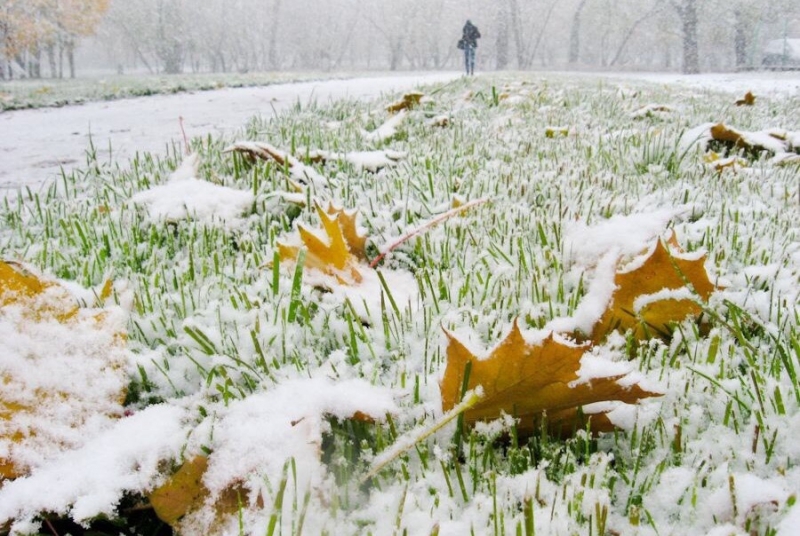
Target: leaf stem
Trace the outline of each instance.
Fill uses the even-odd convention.
[[[441,419],[426,428],[419,428],[411,431],[398,438],[392,446],[380,454],[373,462],[371,469],[361,480],[362,484],[374,477],[387,465],[418,443],[424,440],[438,431],[465,411],[477,404],[483,396],[483,389],[479,386],[475,390],[469,391],[464,397],[463,401],[444,414]]]
[[[370,268],[375,268],[385,256],[411,238],[433,226],[471,208],[488,202],[490,198],[482,198],[467,203],[444,213],[416,228],[409,231],[403,235],[385,249],[370,264]]]

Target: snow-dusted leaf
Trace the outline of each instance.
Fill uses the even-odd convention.
[[[672,324],[680,322],[690,317],[697,317],[703,312],[699,301],[706,301],[717,288],[709,279],[705,266],[705,256],[684,255],[678,250],[674,235],[670,238],[673,251],[661,240],[657,240],[648,253],[617,272],[614,278],[615,289],[608,307],[593,329],[591,339],[596,342],[602,341],[611,330],[625,331],[631,329],[636,340],[644,340],[655,336],[668,337],[672,334]]]
[[[80,308],[76,299],[58,282],[38,276],[18,266],[0,262],[0,394],[0,475],[10,479],[25,474],[68,449],[82,444],[121,414],[128,382],[127,369],[129,357],[125,342],[125,316],[119,308]]]
[[[552,333],[541,342],[531,343],[524,339],[516,320],[508,336],[483,359],[477,356],[448,332],[447,365],[440,385],[443,410],[447,411],[459,402],[464,392],[482,386],[483,398],[464,413],[464,422],[468,425],[509,415],[518,419],[517,430],[526,435],[534,433],[545,419],[560,431],[584,429],[583,414],[580,409],[583,405],[604,401],[620,401],[633,404],[644,398],[661,395],[643,388],[637,383],[624,385],[619,382],[628,375],[614,372],[607,374],[593,374],[591,378],[584,378],[579,375],[581,364],[589,349],[588,345],[576,345],[557,339]],[[610,421],[598,419],[598,428],[592,423],[592,430],[599,431],[606,429]]]

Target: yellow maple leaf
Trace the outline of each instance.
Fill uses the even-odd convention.
[[[45,318],[54,318],[59,321],[64,322],[75,317],[79,309],[77,302],[72,298],[68,291],[52,282],[40,280],[19,264],[0,261],[0,307],[16,304],[22,306],[26,317],[33,320],[41,320]]]
[[[517,427],[520,434],[528,435],[537,431],[544,417],[549,422],[552,414],[560,430],[581,428],[582,424],[578,419],[581,406],[604,401],[638,402],[642,398],[661,395],[641,388],[638,384],[623,386],[617,382],[626,375],[616,375],[581,381],[578,374],[582,358],[589,349],[588,345],[571,345],[557,341],[552,334],[538,345],[526,342],[515,320],[509,335],[484,359],[478,358],[448,332],[447,365],[440,386],[443,410],[447,411],[458,403],[463,393],[466,372],[469,367],[469,376],[465,386],[468,391],[481,386],[484,393],[482,399],[464,413],[464,424],[469,425],[479,421],[493,420],[505,413],[519,419]]]
[[[310,268],[334,277],[342,284],[360,283],[363,279],[359,269],[359,259],[353,251],[360,247],[358,241],[351,245],[350,241],[358,237],[355,228],[355,215],[350,223],[346,214],[344,226],[341,220],[343,213],[339,211],[332,215],[325,211],[321,206],[317,205],[316,209],[322,224],[326,238],[321,238],[303,225],[299,226],[300,239],[307,250],[305,264]],[[301,247],[278,242],[279,257],[283,261],[294,260],[298,257]],[[349,228],[352,223],[352,231],[345,232],[345,228]]]
[[[97,407],[104,407],[110,417],[121,414],[128,381],[120,348],[124,347],[125,335],[115,324],[112,338],[96,338],[96,345],[87,354],[81,349],[70,349],[60,356],[43,355],[34,348],[30,348],[25,355],[13,355],[4,357],[27,367],[40,367],[45,370],[54,361],[72,358],[93,361],[97,366],[86,379],[88,387],[98,382],[105,387],[75,395],[74,385],[58,388],[58,378],[54,378],[47,388],[32,385],[11,368],[0,373],[0,445],[6,454],[0,457],[0,476],[11,479],[24,475],[29,468],[16,457],[14,452],[17,447],[34,450],[47,443],[46,436],[59,437],[48,432],[51,428],[63,426],[78,427],[91,418]],[[83,316],[76,300],[67,289],[55,282],[38,277],[18,264],[0,261],[0,323],[9,323],[21,337],[49,337],[54,322],[68,327],[70,334],[87,317],[92,320],[94,329],[102,331],[110,328],[107,311],[96,309]],[[52,412],[52,404],[76,396],[81,400],[70,399],[69,410],[62,409],[57,415]],[[112,292],[111,283],[107,282],[100,292],[99,298],[104,301]]]
[[[334,206],[333,202],[329,202],[328,206],[326,209],[327,214],[337,217],[346,243],[350,252],[360,260],[367,261],[366,246],[367,236],[358,232],[358,228],[356,223],[358,212],[357,210],[347,211],[342,208],[338,208]]]
[[[611,331],[617,329],[623,331],[631,329],[636,340],[645,340],[657,335],[668,337],[672,331],[672,324],[680,322],[690,317],[698,317],[702,312],[702,308],[697,302],[697,298],[706,301],[717,288],[710,280],[704,265],[705,256],[695,259],[687,259],[671,253],[663,241],[659,240],[646,260],[633,270],[618,271],[615,276],[615,290],[608,308],[594,327],[591,338],[595,342],[600,342]],[[678,248],[674,234],[668,241],[673,247]]]
[[[211,493],[203,483],[203,479],[208,467],[208,457],[203,455],[198,455],[187,461],[163,484],[149,494],[148,499],[156,514],[162,521],[175,528],[180,528],[180,522],[189,514],[203,507],[211,497]],[[239,509],[240,504],[247,505],[249,492],[240,484],[232,484],[213,498],[213,506],[216,525],[220,523],[224,517],[236,513]],[[259,495],[255,503],[263,509],[263,501]],[[217,532],[207,527],[210,533]]]

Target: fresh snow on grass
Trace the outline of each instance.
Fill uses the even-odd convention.
[[[209,457],[204,482],[211,499],[238,485],[245,491],[238,514],[216,521],[210,504],[186,516],[183,533],[273,534],[623,534],[627,535],[794,534],[800,478],[800,304],[800,174],[797,165],[780,166],[766,152],[737,167],[716,169],[695,143],[680,143],[687,131],[720,121],[747,132],[800,131],[800,94],[796,91],[756,91],[755,107],[734,107],[740,89],[596,76],[507,74],[464,78],[421,89],[427,98],[397,121],[384,108],[397,99],[299,102],[274,118],[255,118],[242,132],[193,138],[191,158],[173,147],[164,155],[140,154],[121,167],[89,153],[87,165],[39,192],[24,190],[0,204],[0,258],[23,262],[66,283],[77,294],[114,280],[113,301],[127,312],[128,416],[77,428],[80,444],[25,453],[31,476],[0,484],[0,525],[27,534],[49,514],[88,523],[97,516],[129,516],[122,504],[139,504],[182,463],[202,454]],[[673,234],[686,256],[704,259],[717,290],[705,306],[704,321],[678,324],[671,339],[637,344],[623,334],[613,334],[584,360],[581,378],[630,371],[664,395],[610,415],[621,430],[595,438],[581,430],[565,440],[540,433],[529,440],[518,440],[511,417],[461,433],[457,422],[444,424],[438,383],[444,372],[447,330],[481,356],[503,339],[516,319],[529,340],[542,338],[549,330],[588,332],[608,303],[619,262],[629,271],[655,243]],[[460,203],[489,199],[408,239],[352,287],[278,259],[276,245],[294,236],[299,225],[320,228],[315,202],[358,209],[369,257]],[[265,142],[297,159],[286,166],[223,151],[241,140]],[[358,158],[332,158],[323,163],[305,158],[316,153],[355,155],[382,149],[403,157],[376,171]],[[63,340],[38,341],[36,355],[58,350]],[[94,359],[71,371],[95,377]],[[670,113],[636,113],[654,104],[668,106]],[[18,447],[4,437],[0,457]],[[312,171],[315,179],[302,182],[299,167]],[[0,359],[0,377],[16,373]],[[689,289],[669,294],[697,300]],[[174,192],[170,185],[197,184]]]

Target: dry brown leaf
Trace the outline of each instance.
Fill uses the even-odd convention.
[[[717,288],[710,280],[704,265],[705,256],[698,259],[686,259],[670,252],[665,244],[659,240],[648,258],[636,269],[618,272],[615,276],[616,289],[608,308],[595,326],[591,337],[594,342],[601,342],[609,332],[616,329],[624,331],[632,328],[635,340],[645,340],[657,335],[668,337],[672,331],[671,325],[691,317],[698,317],[702,312],[702,308],[693,298],[676,295],[655,299],[636,312],[634,301],[664,291],[676,291],[692,287],[695,295],[705,302]],[[668,241],[674,247],[678,246],[674,234]]]
[[[323,226],[323,230],[326,236],[323,240],[312,231],[301,225],[299,229],[300,238],[307,251],[305,266],[336,278],[339,283],[346,284],[360,283],[363,279],[359,269],[360,265],[358,257],[351,248],[359,248],[358,240],[351,245],[348,241],[358,238],[353,218],[353,236],[346,236],[344,228],[340,220],[341,213],[330,215],[317,204],[316,209]],[[302,246],[290,245],[278,242],[280,261],[296,260]],[[349,222],[344,225],[349,226]]]
[[[617,382],[625,376],[611,376],[578,383],[582,358],[588,350],[588,345],[574,346],[557,341],[552,334],[538,345],[526,342],[515,320],[510,333],[485,359],[479,359],[452,335],[448,332],[447,365],[440,386],[443,410],[448,411],[461,400],[467,366],[470,370],[466,387],[469,391],[481,385],[484,395],[480,401],[464,413],[464,423],[469,426],[479,421],[493,420],[507,414],[519,419],[517,430],[526,435],[536,432],[544,417],[556,416],[559,430],[573,430],[584,427],[579,419],[581,406],[602,401],[616,401],[635,403],[644,398],[661,395],[641,388],[637,383],[626,388]]]
[[[753,106],[755,102],[756,98],[751,91],[748,91],[742,99],[738,99],[735,103],[736,106],[742,106],[744,105],[749,106]]]
[[[727,126],[722,123],[718,123],[710,128],[710,133],[712,140],[722,144],[726,149],[735,151],[742,150],[755,156],[759,153],[764,151],[776,154],[783,152],[787,149],[787,144],[784,133],[776,131],[767,131],[754,133],[741,131]]]
[[[395,113],[409,109],[419,104],[424,95],[423,93],[414,91],[406,94],[399,100],[387,106],[386,110],[390,113]]]
[[[310,184],[321,185],[327,181],[311,167],[304,164],[290,154],[264,142],[240,141],[224,149],[222,153],[236,153],[243,154],[252,160],[258,159],[275,162],[280,166],[288,168],[291,188],[296,191],[303,191],[304,185]]]

